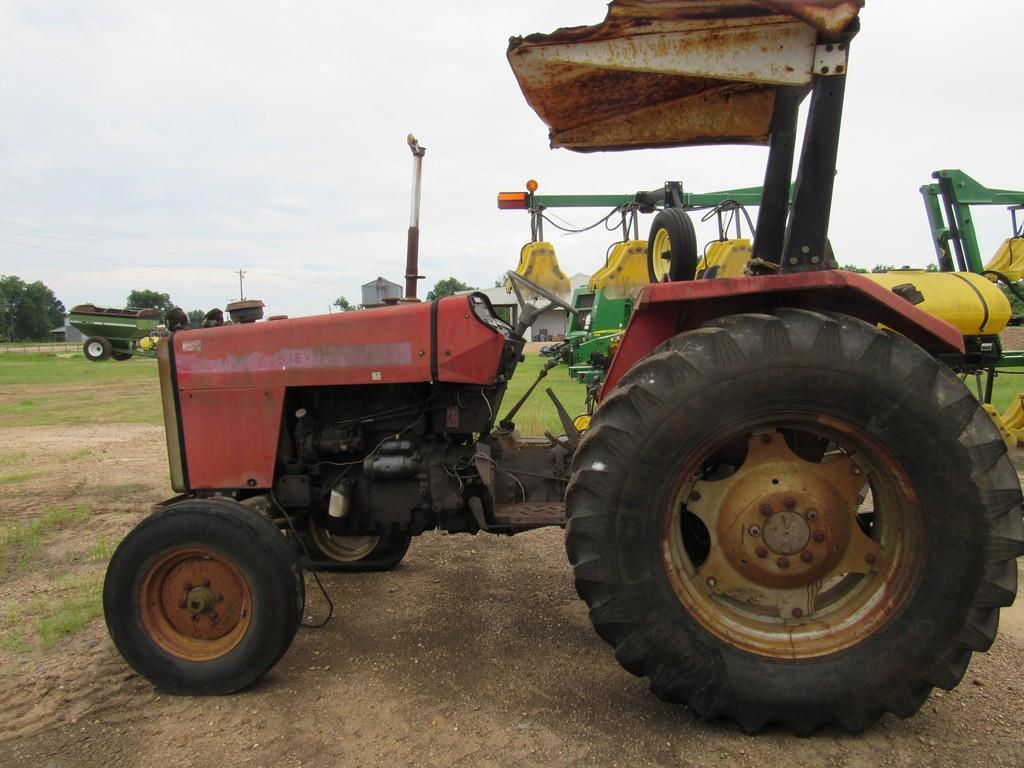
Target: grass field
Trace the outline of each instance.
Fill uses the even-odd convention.
[[[0,426],[25,426],[127,423],[160,423],[162,419],[160,407],[155,359],[136,358],[127,361],[95,363],[88,361],[79,353],[58,356],[38,355],[0,355]]]

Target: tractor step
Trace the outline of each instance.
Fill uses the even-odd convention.
[[[492,525],[496,528],[530,528],[546,526],[565,526],[565,503],[539,502],[527,502],[512,504],[500,504],[495,506],[495,511]]]

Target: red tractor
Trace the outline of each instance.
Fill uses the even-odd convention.
[[[586,151],[740,141],[771,146],[748,277],[657,283],[644,290],[608,373],[590,429],[580,436],[567,418],[563,437],[523,438],[500,412],[538,306],[526,302],[516,327],[503,322],[481,293],[348,313],[177,331],[158,350],[173,498],[139,524],[118,547],[107,572],[103,604],[112,639],[129,664],[163,690],[184,694],[227,694],[252,684],[284,655],[302,618],[304,595],[300,541],[340,570],[385,569],[398,564],[412,537],[428,530],[511,534],[544,526],[565,526],[568,556],[595,629],[629,672],[646,677],[659,698],[687,703],[700,717],[728,716],[752,733],[773,722],[804,734],[829,721],[859,732],[887,711],[911,716],[936,686],[949,690],[961,680],[973,652],[990,648],[1001,608],[1015,599],[1018,557],[1024,549],[1019,480],[998,429],[951,368],[965,356],[964,337],[950,325],[921,311],[904,295],[834,267],[827,234],[849,44],[858,26],[856,2],[613,2],[604,24],[512,40],[508,55],[527,99],[551,127],[553,144]],[[797,106],[810,93],[811,103],[791,209],[787,199],[794,164]],[[512,272],[516,291],[573,310],[559,298]]]

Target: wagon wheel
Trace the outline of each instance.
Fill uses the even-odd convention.
[[[906,717],[919,709],[933,685],[949,689],[961,680],[972,652],[987,650],[994,637],[999,607],[1011,604],[1016,588],[1016,556],[1024,552],[1019,482],[994,423],[954,375],[911,342],[845,316],[779,309],[774,315],[731,316],[676,337],[633,368],[597,410],[576,458],[567,498],[567,550],[594,625],[627,670],[649,678],[652,691],[666,700],[683,701],[702,717],[729,716],[752,733],[775,721],[804,734],[829,721],[859,732],[887,710]]]
[[[122,352],[112,352],[111,356],[113,360],[118,361],[125,361],[129,360],[134,356],[130,353]]]
[[[381,571],[391,570],[402,561],[412,540],[410,535],[397,532],[381,535],[348,536],[335,534],[326,528],[311,522],[305,537],[310,549],[311,559],[309,566],[312,570],[332,571],[336,572]]]
[[[142,521],[123,541],[110,561],[104,585],[104,615],[115,646],[134,669],[162,689],[175,693],[194,695],[232,693],[253,683],[274,665],[288,647],[300,622],[304,595],[300,568],[284,537],[270,521],[230,500],[182,500]]]
[[[102,361],[108,358],[113,354],[111,342],[106,338],[97,336],[93,336],[86,339],[83,345],[83,353],[86,358],[91,361],[96,362]]]

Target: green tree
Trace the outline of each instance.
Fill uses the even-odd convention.
[[[15,341],[49,340],[51,330],[63,324],[65,313],[65,307],[45,284],[39,281],[27,284],[17,276],[0,276],[0,335]]]
[[[453,277],[449,277],[437,281],[431,290],[426,294],[426,300],[431,301],[448,296],[450,296],[460,291],[471,290],[475,288]]]
[[[340,296],[333,302],[333,306],[342,312],[352,311],[358,308],[350,303],[348,299],[344,296]]]
[[[187,312],[190,328],[201,328],[206,313],[200,309],[194,309]]]
[[[168,294],[151,290],[143,289],[131,291],[126,300],[126,306],[136,308],[151,308],[159,310],[163,314],[170,310],[174,305]]]
[[[843,270],[861,274],[864,274],[868,272],[868,270],[862,267],[852,264],[842,265],[841,269]]]

